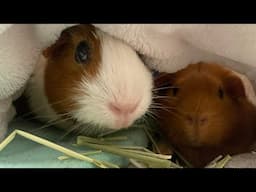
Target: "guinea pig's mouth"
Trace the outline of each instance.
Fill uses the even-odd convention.
[[[198,135],[196,137],[196,135],[192,137],[186,137],[186,139],[184,139],[187,146],[187,147],[198,148],[205,147],[205,146],[209,147],[213,147],[217,144],[214,142],[210,142],[209,138],[207,141],[205,138],[201,137]]]
[[[124,117],[122,120],[121,117],[117,116],[113,119],[111,121],[107,121],[102,117],[103,122],[97,121],[93,122],[95,121],[86,122],[82,119],[79,119],[73,116],[72,119],[72,127],[69,129],[73,129],[75,133],[76,132],[86,135],[92,136],[96,136],[107,133],[116,132],[120,130],[128,129],[139,124],[140,124],[145,121],[145,116],[143,116],[147,114],[146,111],[144,114],[139,116],[136,119],[134,116],[128,117],[130,118]]]
[[[205,145],[199,140],[195,138],[196,139],[190,139],[190,140],[189,144],[190,142],[189,146],[195,148],[199,148]]]

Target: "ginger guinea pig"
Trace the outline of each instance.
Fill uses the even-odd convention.
[[[256,109],[249,98],[248,88],[237,74],[219,65],[199,62],[199,63],[190,65],[184,69],[172,74],[163,73],[156,78],[155,82],[155,86],[159,88],[158,96],[155,102],[159,108],[156,113],[159,123],[159,128],[168,142],[189,162],[195,167],[203,167],[219,155],[231,154],[230,155],[251,151],[250,149],[255,140],[256,122]]]
[[[99,30],[91,25],[81,24],[65,29],[55,43],[44,50],[42,55],[38,62],[33,75],[27,87],[26,95],[29,99],[29,103],[31,110],[35,113],[37,117],[43,121],[55,121],[57,126],[68,129],[73,129],[88,135],[95,134],[106,129],[116,129],[127,128],[146,113],[151,103],[153,82],[151,72],[147,68],[133,49],[123,42]]]

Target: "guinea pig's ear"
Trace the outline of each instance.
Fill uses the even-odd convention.
[[[224,77],[224,87],[226,94],[227,94],[231,97],[236,99],[238,98],[242,98],[246,97],[245,89],[243,83],[239,77],[233,74],[228,74],[228,75]]]
[[[48,58],[52,56],[56,56],[60,51],[67,43],[70,40],[71,36],[71,35],[68,29],[66,29],[62,31],[59,38],[57,39],[55,43],[48,47],[49,48],[44,49],[42,53],[44,57]]]

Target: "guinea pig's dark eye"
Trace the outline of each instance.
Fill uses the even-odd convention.
[[[224,92],[222,88],[219,88],[218,91],[218,95],[222,100],[224,96]]]
[[[173,97],[174,96],[176,96],[179,90],[179,88],[176,87],[172,88]]]
[[[77,63],[84,63],[88,60],[89,54],[89,46],[87,42],[85,41],[81,41],[77,46],[75,52],[75,59]]]

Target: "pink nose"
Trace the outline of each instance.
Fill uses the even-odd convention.
[[[138,103],[109,103],[109,108],[115,115],[122,116],[128,116],[128,115],[133,113],[136,109],[138,107]]]

